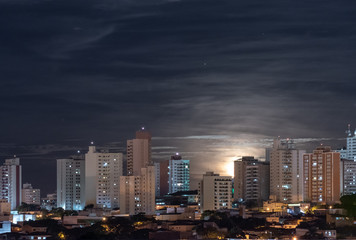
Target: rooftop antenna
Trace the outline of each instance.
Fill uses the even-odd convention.
[[[345,132],[349,138],[350,137],[352,136],[350,128],[352,127],[350,126],[352,125],[348,124],[348,128]],[[356,133],[356,130],[355,131]]]

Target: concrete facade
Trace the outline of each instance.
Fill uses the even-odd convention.
[[[15,157],[11,159],[6,159],[4,164],[0,168],[0,175],[1,173],[0,183],[2,191],[0,191],[0,199],[6,199],[11,205],[12,210],[16,209],[17,207],[21,205],[22,195],[22,167],[20,164],[20,159]]]
[[[303,155],[304,167],[304,192],[305,200],[316,203],[329,204],[333,204],[339,201],[340,197],[340,153],[332,151],[330,147],[320,146],[313,151],[313,153],[305,154]]]
[[[131,140],[127,140],[127,175],[130,176],[135,176],[140,175],[141,171],[141,168],[143,168],[153,164],[151,158],[151,134],[143,129],[141,130],[136,132],[136,138]]]
[[[274,140],[272,149],[269,150],[270,170],[270,194],[272,198],[279,202],[292,203],[297,203],[303,201],[303,181],[302,177],[303,171],[303,154],[307,151],[303,150],[299,150],[295,149],[293,140],[288,139],[284,140],[278,138]]]
[[[133,215],[142,212],[146,214],[155,214],[155,181],[156,183],[155,174],[155,166],[149,166],[146,168],[142,168],[140,176],[124,176],[120,177],[120,213]]]
[[[40,205],[41,204],[40,193],[40,189],[34,189],[31,184],[27,183],[25,183],[24,185],[23,183],[22,194],[22,202],[27,203],[25,204],[29,204]]]
[[[341,178],[341,195],[347,195],[356,194],[356,161],[353,160],[341,159],[341,167],[340,165],[341,172],[340,170]]]
[[[232,205],[232,176],[221,176],[212,172],[208,172],[202,176],[203,178],[199,184],[198,193],[199,197],[199,201],[200,211],[203,212],[207,210],[231,209]]]
[[[85,206],[85,174],[85,162],[83,158],[79,157],[73,157],[66,159],[57,159],[57,207],[60,207],[66,210],[82,210]]]
[[[269,179],[270,170],[268,162],[263,162],[259,161],[253,157],[242,157],[242,159],[234,162],[234,200],[239,202],[246,201],[255,201],[258,203],[268,200],[269,196]]]
[[[95,146],[89,146],[89,150],[87,154],[85,154],[85,177],[86,181],[85,198],[85,205],[94,204],[94,206],[111,209],[120,207],[119,199],[120,189],[120,178],[123,174],[123,153],[112,153],[108,151],[97,151]]]

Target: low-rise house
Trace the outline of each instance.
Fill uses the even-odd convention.
[[[335,230],[326,230],[316,229],[315,233],[318,234],[323,235],[325,238],[330,239],[336,239],[337,233],[337,231]],[[298,239],[301,238],[309,232],[310,232],[310,230],[305,228],[296,228],[295,233],[296,231],[296,236]]]
[[[87,216],[63,216],[63,226],[67,228],[86,227],[90,226],[105,219],[105,217]]]
[[[48,232],[47,231],[47,227],[45,226],[35,226],[38,224],[33,224],[34,222],[33,223],[29,222],[29,223],[24,224],[22,228],[22,232],[29,233]]]
[[[287,212],[288,204],[280,202],[268,201],[264,201],[263,204],[263,212],[278,212],[280,213],[285,212],[285,213]]]
[[[172,231],[162,230],[164,231],[160,230],[156,232],[149,232],[149,239],[155,240],[159,240],[176,239],[181,239],[180,234],[180,232]]]
[[[2,221],[4,222],[0,222],[0,234],[7,233],[11,232],[11,222],[9,221]]]

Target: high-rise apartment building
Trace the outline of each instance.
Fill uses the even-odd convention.
[[[303,176],[304,180],[304,192],[305,200],[316,203],[325,204],[333,204],[339,201],[340,195],[340,153],[331,151],[331,147],[321,146],[312,151],[314,152],[303,155],[304,168],[304,172]]]
[[[185,160],[177,153],[176,155],[172,156],[170,160],[167,160],[161,163],[161,167],[160,171],[161,175],[161,194],[162,196],[168,193],[174,193],[180,191],[190,191],[190,160]]]
[[[82,156],[72,156],[71,158],[63,159],[57,159],[57,207],[60,207],[66,210],[82,210],[85,206],[85,162]]]
[[[270,163],[270,196],[274,199],[279,202],[292,203],[297,203],[303,201],[303,154],[307,151],[296,149],[293,140],[288,139],[284,140],[278,138],[274,140],[273,147],[268,151],[270,155],[265,159],[269,159]]]
[[[340,157],[341,159],[356,160],[356,129],[353,133],[351,130],[351,128],[350,124],[348,124],[348,128],[346,131],[347,136],[346,141],[346,146],[343,148],[339,150],[335,150],[335,152],[339,152],[340,153]]]
[[[40,189],[34,189],[31,184],[27,183],[25,183],[24,185],[23,183],[22,194],[22,202],[27,203],[25,204],[41,205],[40,193]]]
[[[268,162],[263,162],[259,161],[253,157],[241,157],[243,158],[234,162],[234,200],[241,202],[244,201],[254,201],[258,203],[262,203],[262,201],[268,200],[269,196],[269,178],[270,170]]]
[[[127,175],[130,176],[137,176],[141,174],[141,169],[153,164],[151,160],[151,136],[150,132],[146,131],[143,127],[142,130],[136,132],[136,138],[131,140],[127,140]]]
[[[140,197],[141,193],[141,177],[139,176],[121,176],[120,179],[120,213],[123,214],[127,214],[134,215],[138,213],[140,213],[141,209]]]
[[[169,193],[169,160],[166,160],[160,163],[160,195],[158,196],[163,196]]]
[[[232,176],[221,176],[212,172],[207,172],[203,176],[203,178],[199,184],[198,192],[199,198],[199,205],[201,212],[208,210],[230,209],[232,206]]]
[[[169,193],[174,193],[180,191],[189,191],[190,189],[190,160],[184,160],[179,154],[170,157],[172,158],[169,161]]]
[[[120,189],[120,178],[123,174],[123,153],[113,153],[105,150],[97,151],[95,146],[91,145],[93,146],[89,146],[89,150],[87,154],[85,154],[85,177],[86,181],[85,196],[85,205],[93,204],[94,206],[111,209],[120,207],[119,199]]]
[[[355,160],[341,159],[341,166],[340,164],[341,172],[340,170],[341,178],[341,195],[349,195],[356,194],[356,162]]]
[[[348,195],[356,193],[356,129],[352,134],[350,124],[348,124],[348,129],[346,132],[347,136],[346,141],[346,147],[335,151],[340,153],[340,160],[341,158],[340,167],[340,177],[341,177],[340,181],[341,185],[340,187],[341,195]]]
[[[4,164],[0,167],[1,179],[0,185],[1,185],[0,199],[6,199],[11,205],[11,210],[16,209],[21,203],[22,197],[22,193],[21,189],[22,185],[22,167],[20,164],[20,159],[15,157],[11,159],[6,159]]]
[[[154,163],[155,171],[155,196],[160,196],[160,163],[156,162]]]
[[[155,181],[156,183],[155,174],[155,166],[149,166],[145,168],[141,168],[141,174],[138,176],[124,176],[120,177],[120,212],[124,214],[128,214],[132,215],[137,214],[142,212],[146,214],[153,215],[155,212]]]
[[[127,214],[136,214],[140,212],[147,214],[155,214],[155,197],[157,189],[156,188],[156,182],[160,180],[156,178],[156,172],[158,172],[158,165],[155,166],[151,160],[151,134],[143,129],[136,132],[136,138],[132,140],[127,140],[127,172],[128,176],[122,177],[120,179],[120,212]]]
[[[341,157],[344,158],[351,160],[356,160],[356,130],[352,133],[351,131],[350,124],[348,124],[348,130],[346,131],[347,135],[346,142],[346,149],[344,149],[345,154],[346,155]],[[342,151],[341,151],[342,153],[344,152]]]

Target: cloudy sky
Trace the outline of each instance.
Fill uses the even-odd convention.
[[[356,69],[355,65],[356,47],[356,2],[352,0],[335,1],[331,0],[270,0],[242,1],[236,0],[26,0],[0,0],[0,116],[0,161],[15,154],[20,157],[23,167],[23,181],[32,183],[46,193],[55,191],[55,160],[80,150],[84,153],[89,142],[94,140],[97,145],[125,151],[125,141],[134,137],[134,132],[143,125],[153,133],[153,158],[159,162],[177,151],[190,160],[194,187],[198,178],[204,171],[212,170],[231,175],[232,160],[246,154],[264,159],[264,148],[269,146],[275,136],[295,138],[299,147],[310,149],[322,143],[338,148],[344,145],[345,130],[348,123],[356,125]]]

